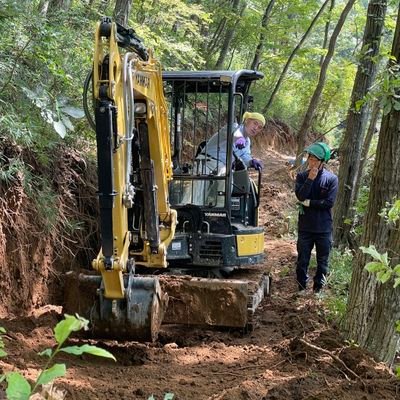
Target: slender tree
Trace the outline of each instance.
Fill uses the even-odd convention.
[[[270,0],[265,10],[261,23],[261,30],[259,38],[259,43],[258,43],[250,69],[254,69],[253,70],[257,69],[260,62],[260,59],[264,45],[264,44],[266,37],[266,33],[265,33],[272,10],[276,0]]]
[[[321,7],[311,22],[311,23],[299,42],[293,50],[288,59],[281,73],[277,82],[267,103],[262,112],[265,114],[267,113],[280,87],[292,61],[296,54],[303,44],[309,35],[319,18],[328,4],[332,0],[326,0]]]
[[[353,206],[355,201],[355,187],[359,170],[363,138],[368,117],[368,112],[369,108],[367,103],[359,105],[360,100],[362,102],[375,78],[377,68],[376,57],[379,52],[380,45],[387,5],[387,0],[370,0],[367,12],[367,18],[363,40],[362,52],[353,88],[350,107],[348,113],[345,134],[339,151],[341,159],[339,174],[339,195],[334,210],[334,240],[335,246],[342,247],[348,243],[351,226],[348,222],[354,218]]]
[[[211,39],[210,39],[206,48],[208,54],[212,54],[212,53],[215,49],[218,43],[225,28],[226,22],[227,24],[227,20],[226,16],[220,20],[216,29]]]
[[[127,26],[131,8],[132,2],[132,0],[116,0],[116,2],[114,10],[114,20],[118,23],[124,26]]]
[[[331,19],[332,12],[335,6],[335,0],[331,0],[329,11],[328,18],[326,22],[324,32],[324,36],[322,48],[323,49],[325,50],[327,47],[329,35],[329,31],[330,27]],[[321,55],[320,60],[320,66],[321,68],[323,63],[324,57],[324,55]]]
[[[375,100],[371,108],[372,109],[368,128],[364,140],[361,153],[360,165],[354,190],[355,192],[355,197],[357,200],[359,191],[361,185],[362,177],[365,165],[368,158],[368,155],[373,136],[377,129],[377,124],[380,116],[381,108],[378,100]]]
[[[50,0],[40,0],[39,2],[38,9],[39,13],[43,16],[46,16],[48,11],[49,3]]]
[[[236,19],[232,19],[225,33],[225,35],[219,55],[218,59],[214,67],[217,70],[222,68],[224,62],[228,52],[231,43],[234,36],[235,30],[237,26]],[[232,15],[238,16],[235,18],[239,19],[243,13],[247,3],[244,3],[242,8],[239,12],[240,0],[233,0],[232,9]]]
[[[330,39],[327,53],[325,57],[320,71],[318,83],[311,99],[300,129],[298,133],[298,147],[296,161],[296,166],[299,166],[301,162],[301,158],[305,144],[307,135],[314,119],[315,113],[319,103],[326,79],[327,70],[334,53],[337,39],[347,17],[356,0],[349,0],[343,10],[335,27]]]
[[[53,15],[60,11],[65,11],[69,9],[71,5],[72,0],[40,0],[38,5],[38,9],[39,13],[43,16]]]
[[[384,284],[378,282],[375,276],[365,270],[366,256],[358,251],[354,264],[347,309],[343,325],[346,336],[371,352],[376,358],[389,364],[393,362],[399,340],[395,332],[395,324],[400,318],[400,286],[394,289],[393,278]],[[390,112],[383,116],[379,137],[375,163],[372,175],[369,200],[366,220],[361,242],[365,246],[372,244],[382,253],[387,252],[393,266],[400,263],[400,222],[388,224],[380,214],[382,209],[400,197],[400,112],[393,106]],[[397,83],[400,77],[400,64],[396,60],[400,60],[400,8],[399,10],[392,50],[393,59],[389,67],[390,71],[389,78],[393,86],[393,93],[388,100],[395,104],[400,93]]]

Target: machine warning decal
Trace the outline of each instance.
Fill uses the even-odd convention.
[[[172,249],[172,250],[179,251],[180,251],[182,246],[181,242],[173,241],[171,245]]]

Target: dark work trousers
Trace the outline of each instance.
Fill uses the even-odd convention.
[[[324,284],[328,271],[328,260],[332,242],[331,237],[331,232],[321,233],[314,233],[302,231],[298,233],[297,249],[298,255],[296,273],[300,291],[301,290],[306,288],[308,277],[308,268],[313,247],[316,246],[317,271],[314,277],[314,284],[313,286],[314,290],[320,290]]]

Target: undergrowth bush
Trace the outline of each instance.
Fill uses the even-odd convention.
[[[328,318],[332,320],[340,321],[345,313],[348,296],[350,281],[351,281],[353,254],[348,249],[343,252],[336,249],[333,249],[330,255],[330,273],[327,279],[327,283],[330,289],[325,298],[325,303],[328,309]]]

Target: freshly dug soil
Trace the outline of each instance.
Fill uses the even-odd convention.
[[[55,385],[64,391],[67,399],[87,400],[104,399],[126,400],[147,399],[151,395],[160,400],[168,393],[173,393],[176,400],[270,400],[335,399],[392,400],[400,398],[400,381],[383,365],[375,362],[367,353],[356,347],[345,343],[335,325],[327,321],[322,296],[316,297],[311,293],[301,297],[297,296],[294,275],[294,266],[296,255],[295,242],[289,231],[293,228],[290,215],[295,203],[292,191],[293,183],[285,166],[287,158],[265,144],[257,147],[258,156],[263,159],[265,167],[260,218],[266,232],[265,241],[266,260],[260,268],[273,274],[272,294],[264,299],[255,314],[252,330],[209,328],[181,325],[163,325],[158,340],[153,343],[86,339],[71,339],[72,344],[91,343],[108,350],[116,356],[117,362],[86,355],[78,357],[62,355],[58,361],[67,364],[67,376],[56,380]],[[50,235],[43,237],[36,231],[28,229],[27,213],[20,210],[30,208],[23,194],[14,190],[2,194],[14,199],[15,211],[19,216],[15,230],[5,231],[7,214],[2,213],[0,259],[2,278],[0,285],[1,315],[0,326],[6,327],[7,333],[3,338],[8,355],[0,360],[2,372],[19,371],[33,381],[46,361],[36,353],[55,344],[52,330],[61,317],[60,297],[63,281],[54,259],[54,238]],[[28,253],[20,246],[29,246]]]

